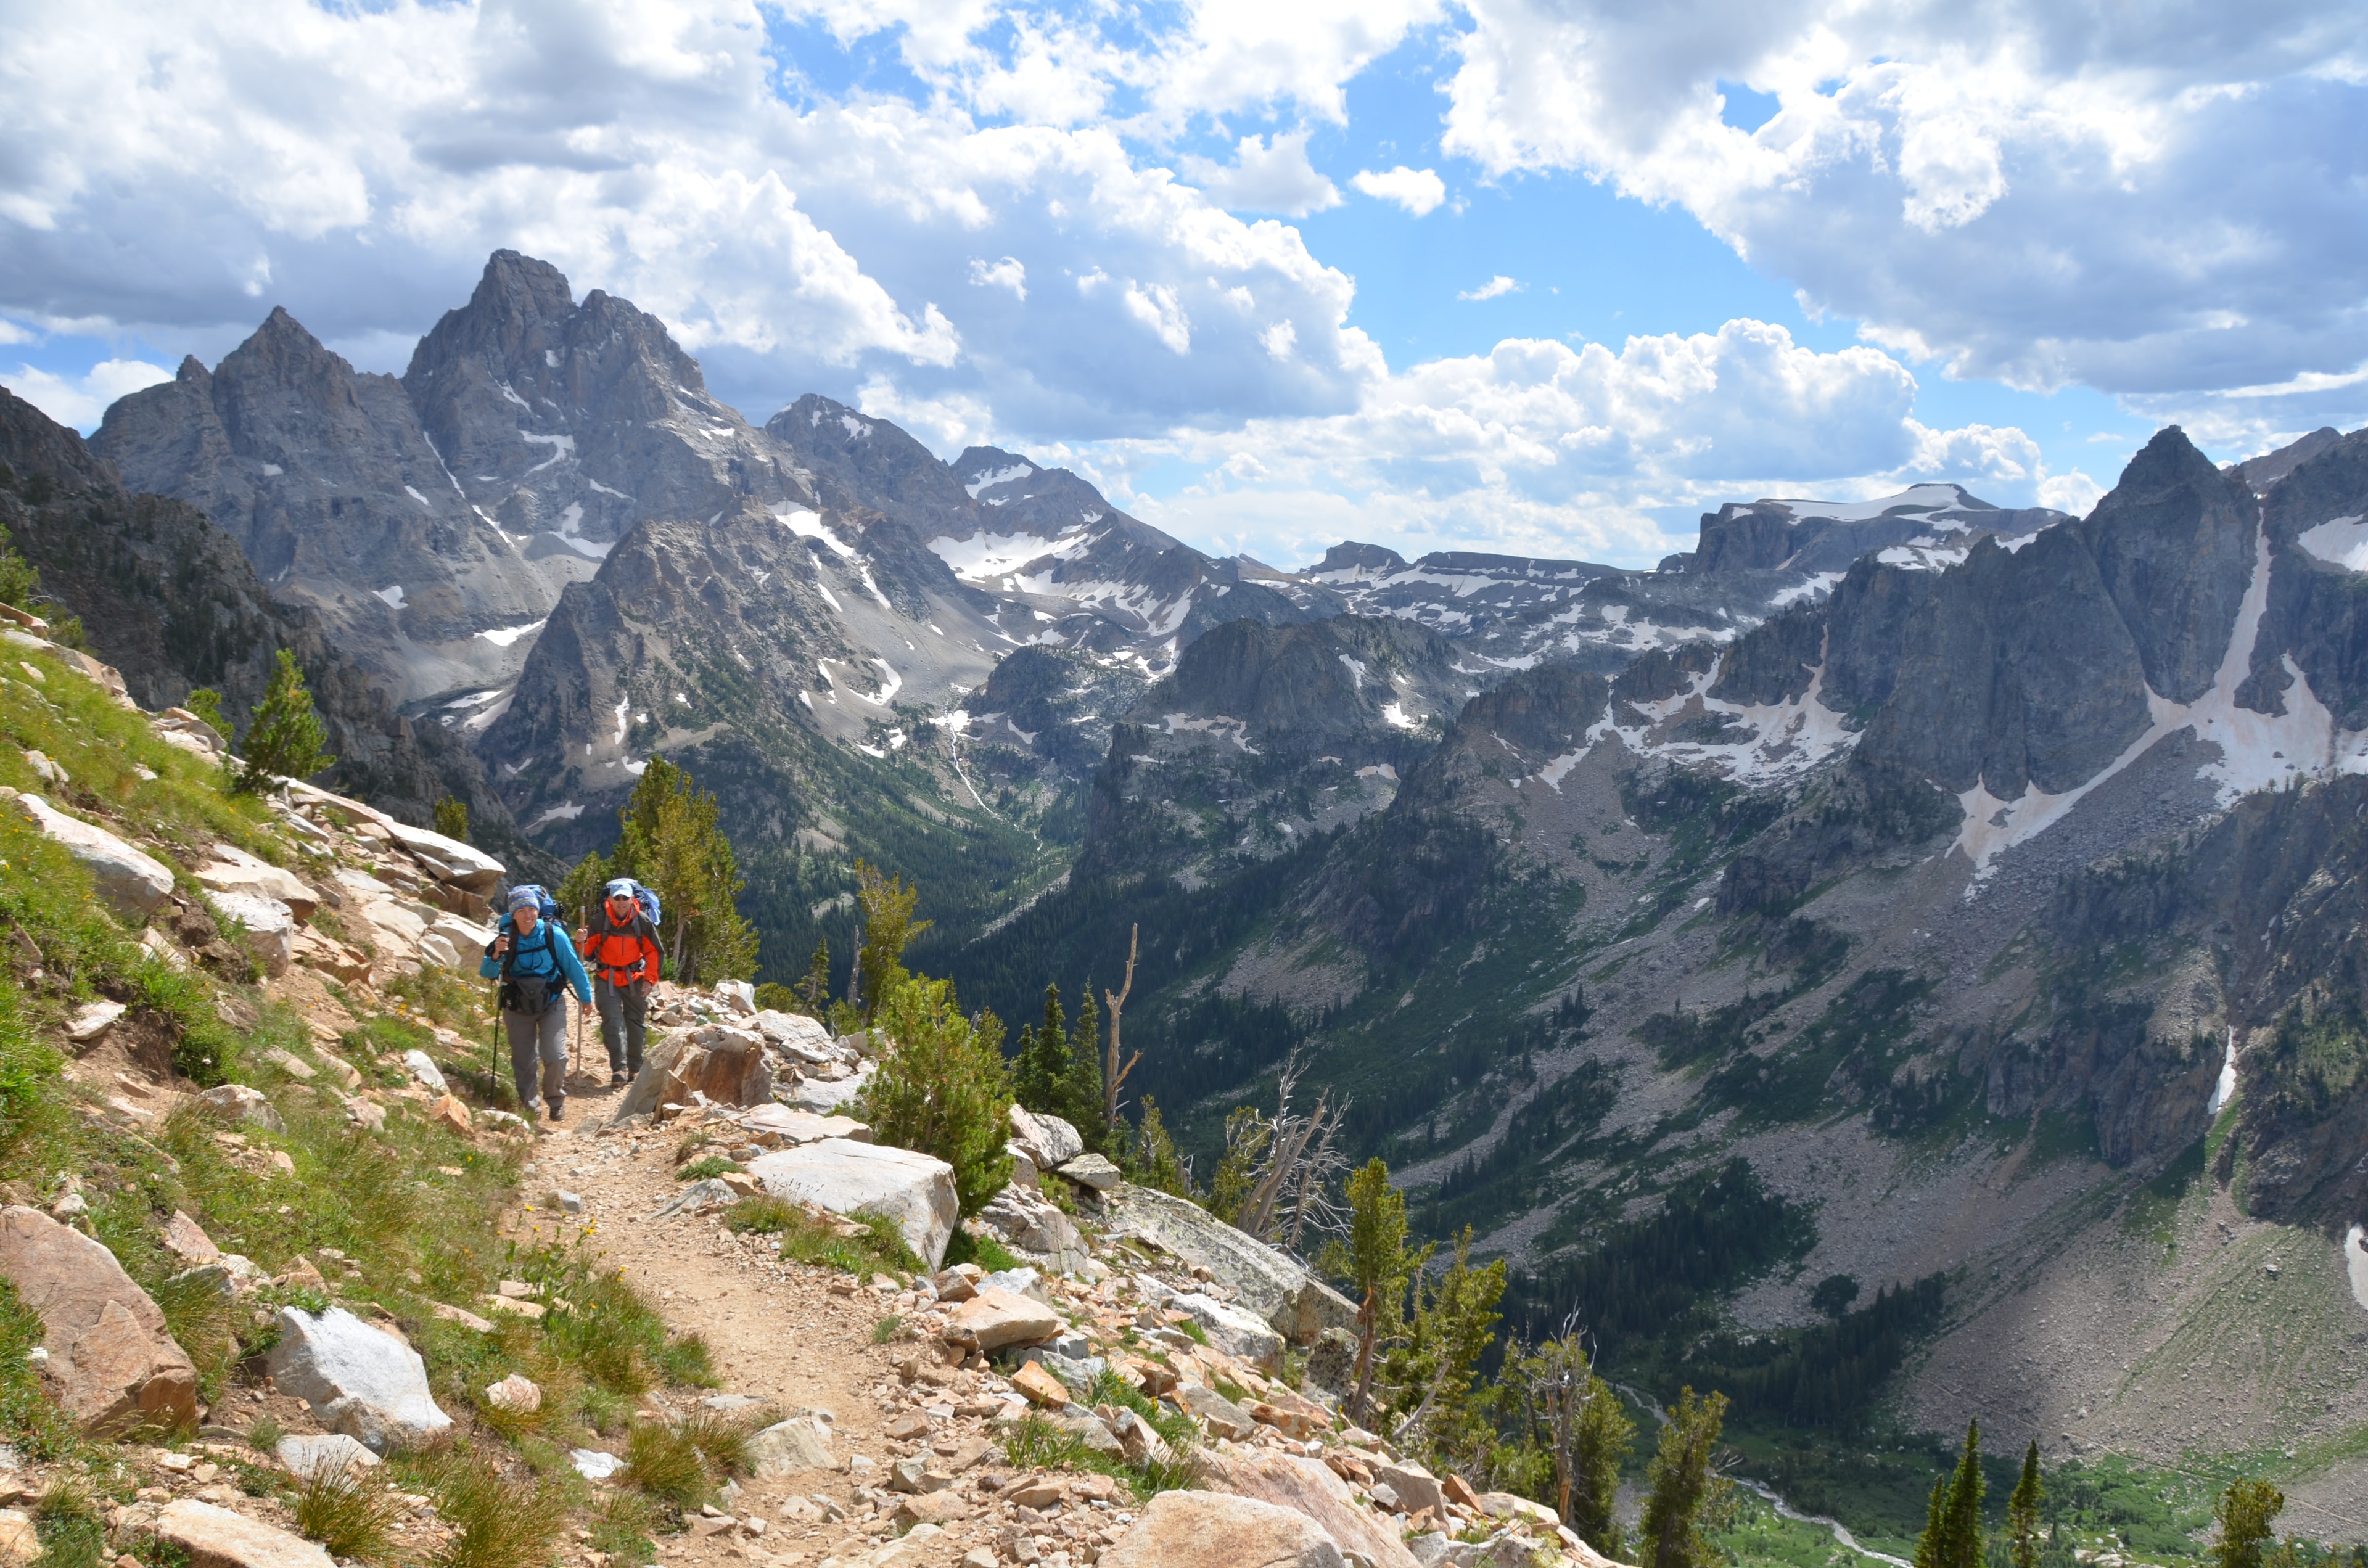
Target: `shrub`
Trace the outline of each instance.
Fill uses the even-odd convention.
[[[724,1155],[717,1154],[705,1156],[687,1164],[676,1171],[677,1179],[686,1181],[692,1181],[714,1177],[744,1169],[739,1164]]]
[[[905,980],[885,996],[874,1021],[891,1041],[873,1077],[859,1096],[854,1114],[872,1126],[880,1142],[932,1154],[953,1166],[960,1212],[966,1217],[981,1210],[1008,1182],[1012,1163],[1004,1147],[1011,1096],[1008,1067],[1001,1050],[1002,1026],[991,1013],[982,1014],[976,1027],[960,1013],[949,981]]]

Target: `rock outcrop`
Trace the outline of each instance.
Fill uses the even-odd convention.
[[[847,1216],[867,1211],[882,1215],[897,1228],[907,1246],[932,1269],[940,1266],[959,1211],[951,1165],[912,1151],[834,1139],[769,1153],[748,1165],[748,1172],[768,1193]]]
[[[1202,1492],[1171,1491],[1155,1494],[1135,1528],[1100,1560],[1109,1568],[1346,1568],[1347,1559],[1320,1525],[1303,1512],[1249,1498]]]
[[[65,1411],[89,1431],[111,1432],[144,1423],[170,1426],[197,1419],[197,1373],[152,1299],[128,1276],[108,1247],[30,1208],[13,1205],[0,1210],[0,1271],[44,1324],[44,1384]]]
[[[294,1307],[283,1307],[278,1316],[281,1336],[268,1356],[270,1374],[279,1389],[311,1402],[323,1423],[381,1454],[423,1443],[450,1429],[451,1422],[432,1397],[423,1359],[404,1344],[368,1325],[340,1306],[314,1315]]]

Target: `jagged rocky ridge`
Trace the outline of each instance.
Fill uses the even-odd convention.
[[[1647,651],[1608,677],[1570,658],[1512,673],[1466,701],[1442,738],[1401,762],[1395,793],[1343,831],[1227,862],[1178,857],[1151,828],[1170,792],[1166,762],[1121,724],[1073,885],[981,946],[970,974],[996,1006],[1012,945],[1054,953],[1059,971],[1115,972],[1126,918],[1139,913],[1164,977],[1126,1016],[1159,1102],[1223,1115],[1295,1043],[1312,1071],[1363,1101],[1365,1132],[1413,1181],[1433,1234],[1469,1220],[1523,1263],[1520,1308],[1545,1324],[1590,1302],[1590,1257],[1616,1256],[1636,1225],[1734,1178],[1799,1227],[1774,1253],[1710,1282],[1746,1328],[1813,1323],[1809,1289],[1837,1272],[1875,1288],[1935,1278],[1949,1301],[1925,1369],[1894,1386],[1910,1420],[2033,1429],[2058,1450],[2100,1445],[2171,1459],[2199,1441],[2315,1440],[2368,1412],[2320,1400],[2296,1369],[2348,1342],[2344,1235],[2362,1215],[2368,1029],[2358,1008],[2354,860],[2368,751],[2354,608],[2368,588],[2368,431],[2224,473],[2173,428],[2153,439],[2089,516],[1875,541],[1822,596],[1804,596],[1738,636]],[[2322,1305],[2226,1321],[2212,1304],[2262,1248],[2308,1266]],[[2123,1208],[2161,1193],[2180,1252],[2135,1243]],[[2076,1302],[2079,1332],[2032,1355],[2015,1336]],[[2233,1344],[2278,1340],[2277,1372],[2238,1374]],[[2220,1401],[2213,1434],[2150,1388]],[[1212,737],[1250,710],[1239,699],[1195,710]],[[1705,518],[1705,555],[1736,514]]]
[[[108,463],[92,455],[76,434],[0,390],[0,459],[12,475],[0,493],[0,524],[40,573],[44,595],[83,621],[94,654],[122,672],[131,696],[150,710],[179,705],[197,686],[221,691],[226,716],[240,725],[264,694],[277,649],[290,648],[299,656],[338,762],[324,780],[417,826],[431,824],[435,801],[450,794],[469,803],[474,835],[532,867],[546,863],[524,840],[473,755],[450,733],[404,720],[307,608],[274,599],[233,541],[188,503],[128,492]]]

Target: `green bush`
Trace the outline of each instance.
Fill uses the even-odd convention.
[[[334,764],[336,758],[323,752],[326,735],[292,652],[280,649],[263,699],[255,711],[242,746],[243,765],[233,782],[241,792],[260,793],[275,786],[279,777],[306,779]]]
[[[882,998],[874,1025],[889,1040],[882,1061],[859,1096],[853,1114],[872,1126],[880,1142],[931,1154],[952,1165],[960,1213],[973,1215],[1008,1184],[1013,1163],[1005,1149],[1011,1096],[1008,1070],[1001,1050],[1002,1026],[989,1012],[975,1026],[960,1013],[950,982],[906,979]]]

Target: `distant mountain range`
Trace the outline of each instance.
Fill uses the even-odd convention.
[[[281,312],[229,357],[119,403],[90,445],[129,487],[193,504],[241,549],[272,602],[403,708],[417,745],[560,860],[600,845],[647,758],[663,752],[716,791],[745,866],[769,977],[792,979],[825,936],[845,969],[855,858],[917,877],[938,924],[914,958],[1011,1019],[1031,1014],[1045,981],[1114,980],[1136,924],[1145,958],[1125,1022],[1148,1091],[1205,1158],[1231,1108],[1265,1095],[1286,1051],[1353,1099],[1349,1136],[1406,1176],[1429,1234],[1463,1226],[1519,1262],[1511,1310],[1534,1327],[1576,1307],[1636,1376],[1740,1390],[1739,1418],[1823,1431],[1881,1398],[1910,1430],[1951,1428],[1969,1414],[2064,1451],[2151,1455],[2340,1441],[2368,1422],[2368,1393],[2320,1391],[2304,1369],[2352,1355],[2345,1233],[2368,1212],[2368,1018],[2359,1002],[2368,757],[2368,433],[2319,432],[2224,472],[2172,428],[2154,437],[2088,517],[1996,506],[1942,483],[1864,503],[1761,498],[1704,515],[1696,549],[1648,569],[1341,542],[1303,571],[1204,554],[1122,513],[1080,476],[996,448],[942,461],[897,426],[811,395],[755,427],[718,402],[655,317],[504,252],[394,378],[357,374]],[[2325,1506],[2368,1506],[2368,1468],[2348,1460],[2289,1480]],[[1810,1290],[1838,1273],[1863,1287],[1862,1313],[1818,1340]],[[2275,1334],[2262,1371],[2232,1335]]]

